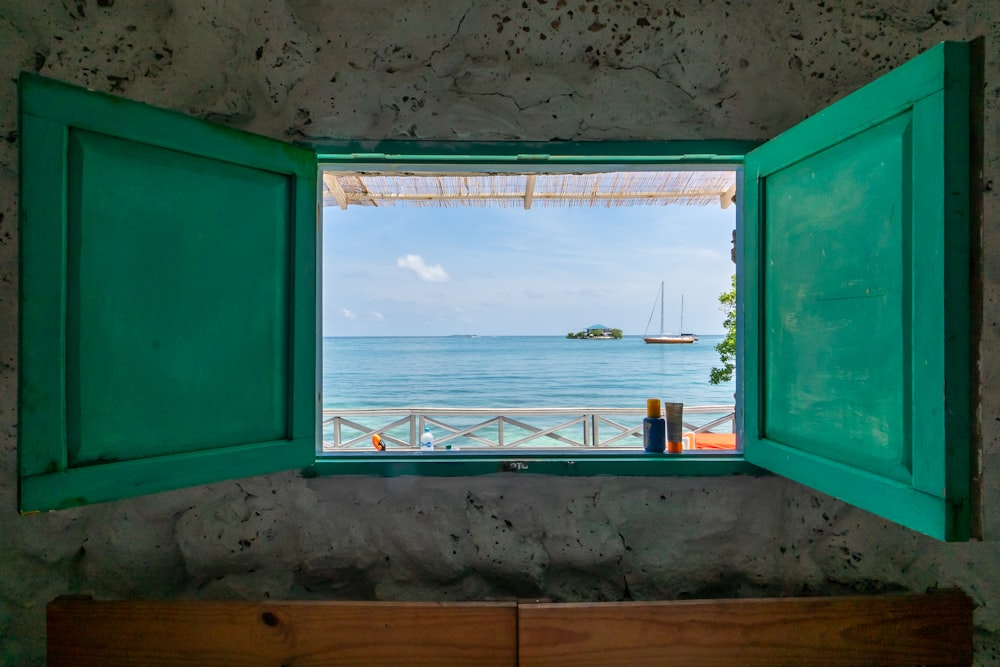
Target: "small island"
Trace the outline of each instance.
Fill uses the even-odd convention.
[[[623,338],[623,333],[621,329],[613,328],[598,324],[595,324],[582,331],[567,334],[566,339],[603,340],[616,340]]]

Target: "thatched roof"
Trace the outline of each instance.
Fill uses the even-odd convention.
[[[726,208],[732,203],[735,192],[735,171],[630,171],[595,173],[523,174],[497,173],[446,174],[396,174],[323,171],[323,205],[345,209],[349,206],[518,207],[555,207],[578,206],[594,207],[659,206],[674,204],[701,206],[716,205]]]

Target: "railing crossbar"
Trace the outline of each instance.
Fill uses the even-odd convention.
[[[643,409],[627,408],[391,408],[324,410],[322,422],[323,432],[322,445],[324,450],[342,450],[360,445],[376,433],[380,434],[385,443],[412,450],[419,446],[419,437],[425,424],[446,432],[442,435],[435,434],[435,445],[466,439],[489,448],[511,449],[533,441],[547,438],[563,445],[579,448],[609,447],[621,442],[641,438]],[[724,406],[685,406],[685,414],[724,414],[702,425],[683,422],[684,432],[712,432],[717,427],[728,424],[731,432],[735,429],[735,413],[732,405]],[[350,418],[386,418],[403,415],[381,427],[373,428]],[[562,417],[573,416],[553,426],[543,427],[526,422],[525,418],[545,418]],[[446,423],[444,417],[485,417],[471,426],[456,426]],[[529,434],[508,442],[505,436],[505,426],[517,428]],[[582,441],[558,433],[582,423]],[[614,435],[603,440],[600,436],[600,425],[610,426]],[[409,437],[393,436],[389,431],[409,426]],[[345,440],[342,434],[343,427],[357,431],[360,435]],[[497,429],[495,442],[487,433],[479,433],[495,424]],[[332,441],[325,438],[332,432]]]
[[[439,420],[428,417],[424,420],[428,423],[449,431],[449,435],[443,436],[440,438],[435,438],[435,444],[442,444],[450,440],[453,440],[463,436],[485,445],[493,447],[497,446],[497,443],[474,434],[477,431],[489,426],[497,423],[502,417],[498,416],[466,428],[453,427]]]
[[[552,427],[542,429],[538,427],[513,419],[506,417],[502,418],[505,422],[531,432],[529,435],[503,445],[506,448],[513,448],[523,443],[543,437],[548,437],[557,441],[579,447],[583,446],[583,443],[565,437],[555,432],[584,421],[587,416],[583,415],[566,422]]]
[[[339,418],[341,424],[361,432],[361,435],[347,441],[342,442],[337,448],[343,449],[368,440],[374,434],[379,433],[383,440],[400,445],[405,447],[410,445],[405,441],[395,437],[386,432],[390,429],[395,428],[408,423],[411,417],[406,416],[381,428],[370,428],[364,425],[347,419]]]
[[[641,425],[633,427],[623,425],[610,419],[607,419],[598,415],[597,419],[599,423],[608,425],[618,429],[620,433],[612,437],[595,443],[595,446],[602,447],[609,445],[632,436],[638,437],[642,437],[640,433],[642,429]]]

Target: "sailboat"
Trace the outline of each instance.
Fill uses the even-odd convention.
[[[688,333],[682,333],[675,335],[664,334],[664,284],[661,280],[660,292],[660,334],[657,336],[644,336],[643,341],[648,344],[691,344],[699,339],[692,334]],[[681,331],[683,332],[683,296],[682,294],[680,315]],[[650,316],[650,322],[656,307],[654,302],[654,308]]]

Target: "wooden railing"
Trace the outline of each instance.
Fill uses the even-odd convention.
[[[482,448],[627,448],[641,447],[642,421],[646,414],[643,408],[455,408],[408,407],[404,408],[341,409],[323,410],[323,451],[339,451],[353,449],[371,449],[371,437],[378,433],[389,449],[417,449],[425,426],[429,426],[434,436],[435,449]],[[684,407],[684,432],[734,432],[735,410],[733,405]],[[698,423],[689,419],[693,415],[699,415]]]

